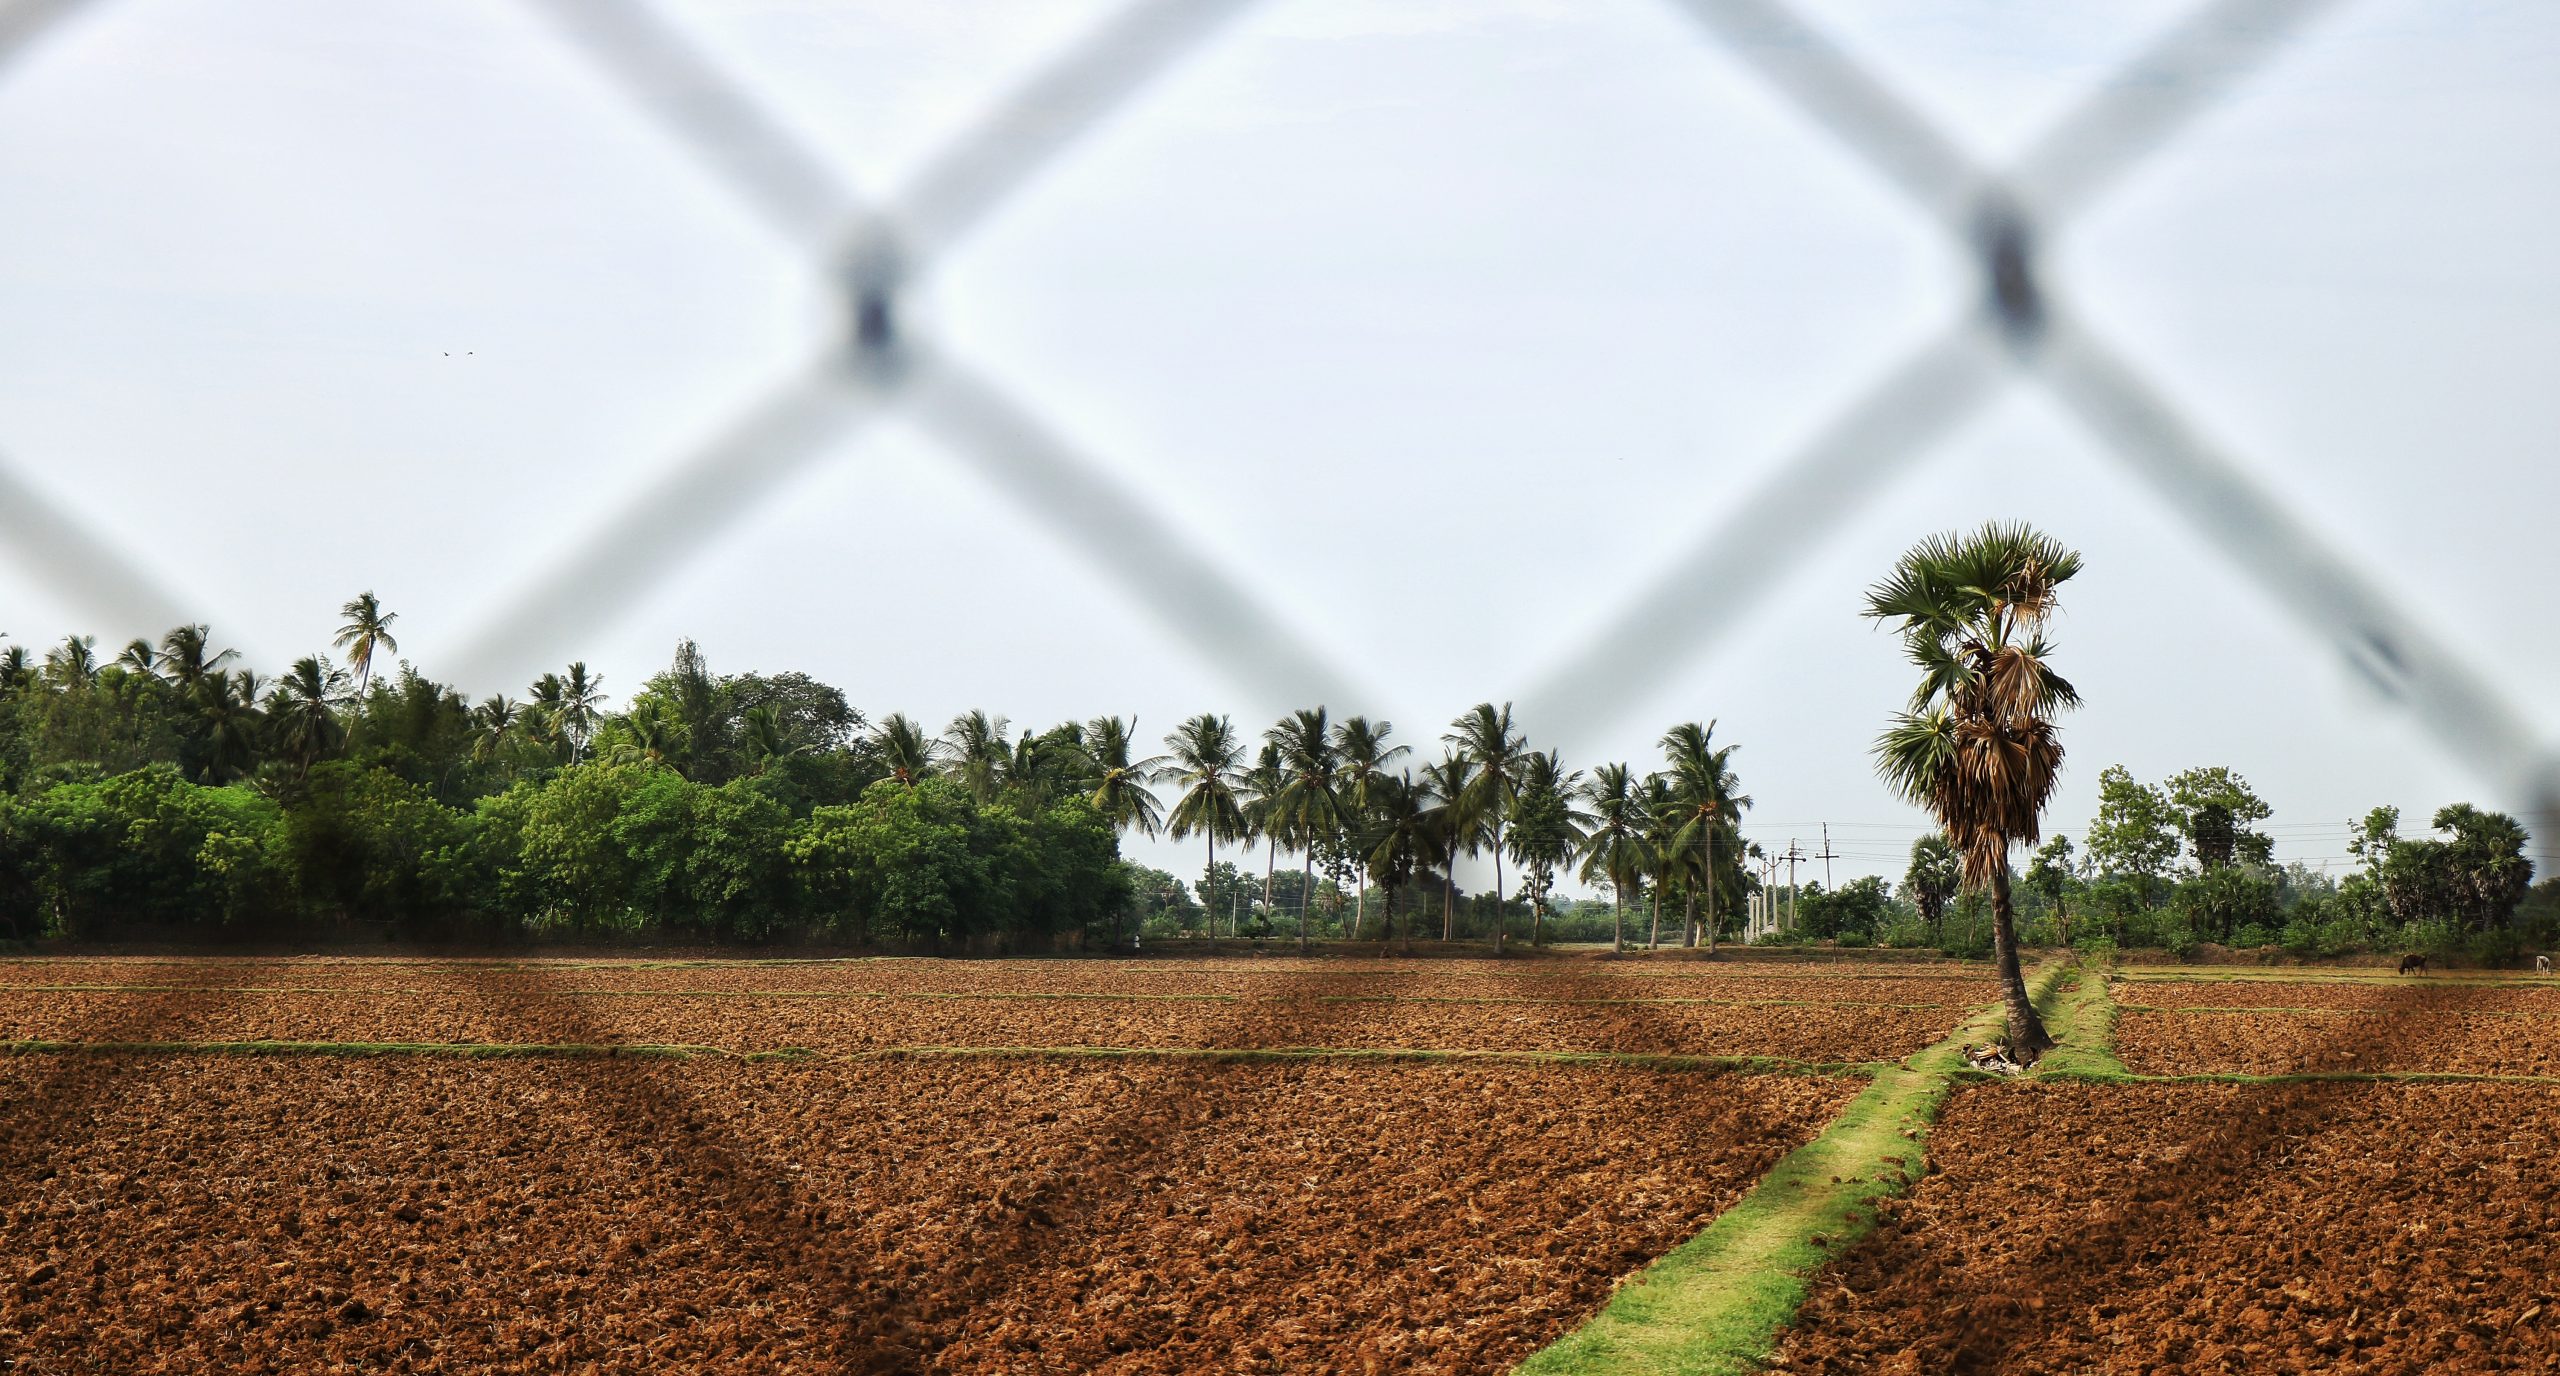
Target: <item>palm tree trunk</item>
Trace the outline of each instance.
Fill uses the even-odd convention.
[[[1365,930],[1365,900],[1371,877],[1368,862],[1364,859],[1360,865],[1360,889],[1356,899],[1352,938],[1356,940],[1359,932]],[[1389,924],[1392,925],[1391,908]]]
[[[1498,825],[1493,832],[1493,859],[1496,876],[1496,902],[1494,911],[1495,929],[1495,954],[1499,956],[1504,953],[1507,928],[1503,907],[1503,874],[1502,869],[1501,832]]]
[[[1658,950],[1660,942],[1660,890],[1657,884],[1651,891],[1651,913],[1648,950]]]
[[[1683,948],[1694,949],[1697,944],[1698,934],[1696,893],[1693,887],[1684,897],[1683,926]]]
[[[1312,914],[1312,842],[1305,853],[1301,887],[1298,947],[1301,955],[1309,950],[1308,929]]]
[[[1444,867],[1444,926],[1441,940],[1445,942],[1454,941],[1454,865],[1456,854],[1453,844]]]
[[[2014,918],[2007,867],[2004,863],[1992,877],[1995,957],[2005,994],[2012,1056],[2022,1064],[2030,1064],[2054,1044],[2029,998],[2022,974],[2014,928]]]
[[[1719,885],[1713,869],[1713,847],[1711,842],[1709,850],[1710,868],[1708,879],[1706,924],[1706,946],[1709,956],[1715,955],[1717,947],[1717,930],[1719,911]]]
[[[1613,900],[1613,953],[1624,953],[1625,943],[1623,931],[1623,885],[1612,882]]]
[[[1268,915],[1273,911],[1272,878],[1276,871],[1276,838],[1267,835],[1264,839],[1266,851],[1266,877],[1265,886],[1262,892],[1262,903],[1267,924]]]

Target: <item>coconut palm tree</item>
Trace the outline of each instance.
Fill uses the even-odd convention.
[[[1298,942],[1301,953],[1307,949],[1312,910],[1312,870],[1316,849],[1341,833],[1344,809],[1338,792],[1336,739],[1324,707],[1299,710],[1273,727],[1266,737],[1280,765],[1277,791],[1271,801],[1271,811],[1285,823],[1283,834],[1293,837],[1303,857]]]
[[[1407,772],[1396,775],[1381,774],[1368,784],[1368,806],[1363,810],[1364,827],[1358,842],[1364,871],[1375,874],[1383,890],[1385,910],[1380,934],[1382,947],[1395,930],[1395,895],[1439,852],[1440,840],[1432,818],[1430,790]]]
[[[1511,858],[1521,867],[1524,895],[1531,902],[1533,947],[1543,943],[1543,921],[1556,870],[1576,855],[1591,817],[1579,808],[1581,771],[1565,771],[1558,752],[1527,754],[1522,764],[1519,787],[1511,814],[1508,847]]]
[[[1243,748],[1227,717],[1203,713],[1185,721],[1164,739],[1170,762],[1160,777],[1182,789],[1167,819],[1169,836],[1178,841],[1196,833],[1206,837],[1209,872],[1215,872],[1215,849],[1219,839],[1236,839],[1248,827],[1239,796]],[[1214,910],[1207,915],[1214,936]]]
[[[524,724],[525,711],[513,700],[502,694],[486,697],[472,712],[473,738],[473,759],[486,765],[501,758]]]
[[[1936,535],[1912,548],[1867,596],[1866,616],[1894,626],[1922,679],[1907,710],[1896,714],[1874,747],[1879,773],[1905,799],[1934,813],[1961,860],[1964,885],[1992,897],[1995,959],[2006,992],[2011,1052],[2022,1062],[2032,1061],[2053,1044],[2027,995],[2016,943],[2009,877],[2011,848],[2038,843],[2042,810],[2050,798],[2063,755],[2052,716],[2078,703],[2077,691],[2048,665],[2053,648],[2042,633],[2059,606],[2058,589],[2081,569],[2081,555],[2023,523],[1989,523],[1973,533]]]
[[[1511,704],[1505,703],[1498,709],[1486,701],[1454,720],[1443,742],[1472,758],[1478,766],[1460,806],[1465,813],[1469,855],[1489,850],[1493,858],[1495,882],[1495,953],[1502,952],[1508,928],[1502,917],[1504,831],[1517,796],[1521,770],[1527,754],[1525,738],[1514,728]]]
[[[1089,800],[1118,830],[1154,838],[1163,828],[1162,804],[1148,786],[1169,761],[1164,754],[1133,759],[1135,720],[1124,721],[1116,715],[1093,718],[1084,729],[1084,749],[1095,770],[1095,784]]]
[[[1482,818],[1467,801],[1480,770],[1476,760],[1464,751],[1457,751],[1423,767],[1421,780],[1427,797],[1426,815],[1444,873],[1444,918],[1442,941],[1455,939],[1454,898],[1454,869],[1459,853],[1481,846]]]
[[[37,682],[38,675],[31,653],[25,646],[13,644],[0,651],[0,691],[12,693],[21,691]]]
[[[159,653],[147,638],[136,637],[119,654],[114,663],[131,673],[154,678],[159,677]]]
[[[1337,763],[1337,784],[1344,814],[1355,821],[1369,817],[1377,802],[1376,795],[1389,763],[1410,753],[1406,745],[1385,745],[1394,728],[1384,720],[1373,724],[1364,717],[1354,716],[1336,725],[1334,746]],[[1355,933],[1365,926],[1365,897],[1372,873],[1365,846],[1356,846],[1360,871],[1360,887],[1352,925]]]
[[[250,773],[256,766],[262,719],[256,707],[253,687],[245,673],[237,679],[217,671],[199,677],[191,691],[193,705],[202,726],[199,760],[203,784],[220,785]]]
[[[175,627],[164,636],[161,646],[161,665],[171,682],[191,690],[208,675],[217,672],[237,658],[237,652],[231,649],[213,650],[210,643],[209,628],[201,623]]]
[[[1679,860],[1673,840],[1676,828],[1671,823],[1677,811],[1668,779],[1661,773],[1652,773],[1643,779],[1640,795],[1647,819],[1646,852],[1649,861],[1645,878],[1650,900],[1650,922],[1647,946],[1649,950],[1660,949],[1661,901],[1665,889],[1678,880]]]
[[[334,638],[333,647],[347,652],[349,666],[357,675],[356,696],[360,701],[369,689],[371,671],[377,653],[386,651],[397,654],[398,645],[389,628],[398,618],[397,614],[385,612],[375,594],[368,589],[343,606],[340,613],[345,619]]]
[[[942,739],[958,780],[981,806],[995,797],[1012,750],[1008,740],[1009,720],[974,708],[955,717],[947,726]]]
[[[1703,726],[1693,722],[1675,725],[1659,741],[1668,761],[1667,848],[1677,860],[1674,872],[1684,891],[1687,906],[1684,945],[1696,945],[1698,895],[1702,889],[1708,898],[1707,935],[1709,951],[1713,951],[1720,906],[1718,899],[1729,871],[1736,868],[1740,859],[1738,816],[1752,801],[1734,791],[1739,781],[1727,763],[1738,746],[1714,747],[1712,721]]]
[[[1578,874],[1586,882],[1607,881],[1613,898],[1613,950],[1624,952],[1623,905],[1628,886],[1638,883],[1652,860],[1647,848],[1648,823],[1640,791],[1625,763],[1599,765],[1582,789],[1592,820],[1582,844],[1583,863]]]
[[[1246,773],[1244,811],[1248,823],[1247,842],[1259,841],[1266,852],[1266,872],[1261,901],[1266,916],[1275,910],[1273,880],[1276,870],[1276,851],[1295,837],[1291,819],[1280,809],[1279,796],[1286,778],[1277,746],[1267,740],[1256,755],[1254,766]]]
[[[901,786],[911,787],[936,772],[945,752],[944,743],[925,733],[920,724],[902,713],[890,713],[875,729],[873,740],[882,762]]]
[[[43,677],[57,691],[88,687],[95,681],[99,667],[95,651],[95,636],[66,636],[62,644],[45,655]]]
[[[748,709],[739,717],[740,747],[758,775],[765,773],[774,762],[800,752],[800,747],[793,745],[772,704],[762,704]]]
[[[336,713],[347,697],[347,675],[320,656],[306,656],[297,660],[286,674],[277,681],[267,700],[266,713],[280,750],[295,762],[297,780],[306,777],[313,764],[344,741],[344,731]]]
[[[557,711],[559,730],[569,747],[570,763],[576,762],[600,725],[606,699],[602,691],[602,674],[591,674],[582,661],[570,663],[567,673],[559,679]]]

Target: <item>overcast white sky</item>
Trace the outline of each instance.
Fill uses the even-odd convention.
[[[940,338],[1181,524],[1364,687],[1364,709],[1422,748],[1468,703],[1515,696],[1972,293],[1970,269],[1874,175],[1663,4],[1269,0],[1052,163],[941,265],[918,311]],[[339,602],[368,587],[399,612],[402,650],[433,674],[548,561],[842,326],[821,277],[531,10],[490,0],[97,0],[0,73],[0,457],[117,544],[266,669],[325,645]],[[2086,313],[2327,538],[2545,724],[2560,718],[2560,472],[2548,459],[2560,422],[2560,5],[2397,0],[2345,5],[2108,195],[2053,253]],[[1576,762],[1648,760],[1668,722],[1714,717],[1757,804],[1745,830],[1776,847],[1830,825],[1840,874],[1899,871],[1920,819],[1874,781],[1865,749],[1909,682],[1888,638],[1857,619],[1858,591],[1919,535],[1996,516],[2033,519],[2089,555],[2061,626],[2062,662],[2085,692],[2054,824],[2078,833],[2108,762],[2152,779],[2205,762],[2240,769],[2275,806],[2281,858],[2343,859],[2346,819],[2377,803],[2525,802],[2447,758],[2039,394],[2024,385],[1817,541],[1745,623],[1620,722],[1526,729]],[[1026,724],[1134,712],[1150,737],[1204,708],[1256,729],[1294,699],[1199,655],[926,437],[893,425],[853,439],[630,606],[468,692],[516,691],[541,668],[581,657],[627,691],[691,634],[721,670],[798,668],[932,723],[981,704]],[[668,13],[861,188],[892,189],[998,94],[1108,12],[1089,3],[701,3]],[[2188,6],[1807,2],[1805,11],[1989,162],[2013,152]],[[93,608],[84,583],[29,559],[0,562],[0,628],[38,646],[78,628],[110,647],[141,631]],[[1146,859],[1195,874],[1197,849],[1138,846]]]

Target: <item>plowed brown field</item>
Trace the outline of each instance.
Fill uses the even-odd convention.
[[[1857,1082],[1586,1066],[919,1060],[769,1063],[31,1055],[0,1062],[0,1368],[29,1371],[988,1372],[1499,1371],[1591,1312],[1617,1278],[1686,1237],[1834,1112]]]
[[[2206,1072],[2291,1073],[2311,1071],[2385,1071],[2560,1076],[2560,1016],[2516,1016],[2492,1012],[2420,1009],[2396,1011],[2344,1011],[2291,1013],[2127,1012],[2120,1015],[2115,1031],[2121,1060],[2136,1073],[2171,1074]]]
[[[2560,981],[2549,985],[2475,984],[2414,978],[2390,983],[2240,981],[2121,981],[2114,991],[2118,1003],[2167,1008],[2261,1009],[2266,1008],[2357,1009],[2404,1011],[2492,1011],[2560,1017]]]
[[[1934,1171],[1861,1248],[1820,1277],[1782,1352],[1778,1370],[1917,1376],[1921,1373],[2463,1373],[2560,1371],[2560,1090],[2518,1085],[2370,1083],[2263,1085],[2007,1085],[1966,1088],[1952,1101],[1927,1144]]]
[[[684,1044],[741,1052],[797,1050],[833,1055],[919,1047],[1328,1048],[1789,1057],[1818,1063],[1898,1059],[1946,1035],[1989,991],[1976,979],[1802,973],[1795,976],[1635,977],[1552,969],[1532,974],[1385,967],[1342,970],[1307,961],[1279,969],[1148,967],[1095,962],[836,962],[776,965],[495,964],[403,962],[17,962],[0,971],[0,1040],[120,1040]]]

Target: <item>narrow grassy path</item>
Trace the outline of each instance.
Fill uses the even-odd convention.
[[[1905,1191],[1925,1173],[1925,1133],[1965,1064],[1962,1047],[1992,1039],[2004,1021],[1996,1004],[1976,1014],[1946,1040],[1874,1074],[1872,1081],[1821,1134],[1783,1159],[1752,1190],[1699,1234],[1628,1281],[1594,1319],[1522,1364],[1518,1376],[1720,1376],[1761,1371],[1780,1331],[1800,1307],[1814,1272],[1873,1228],[1873,1202]],[[2030,990],[2047,999],[2066,968],[2052,965],[2035,973]]]

